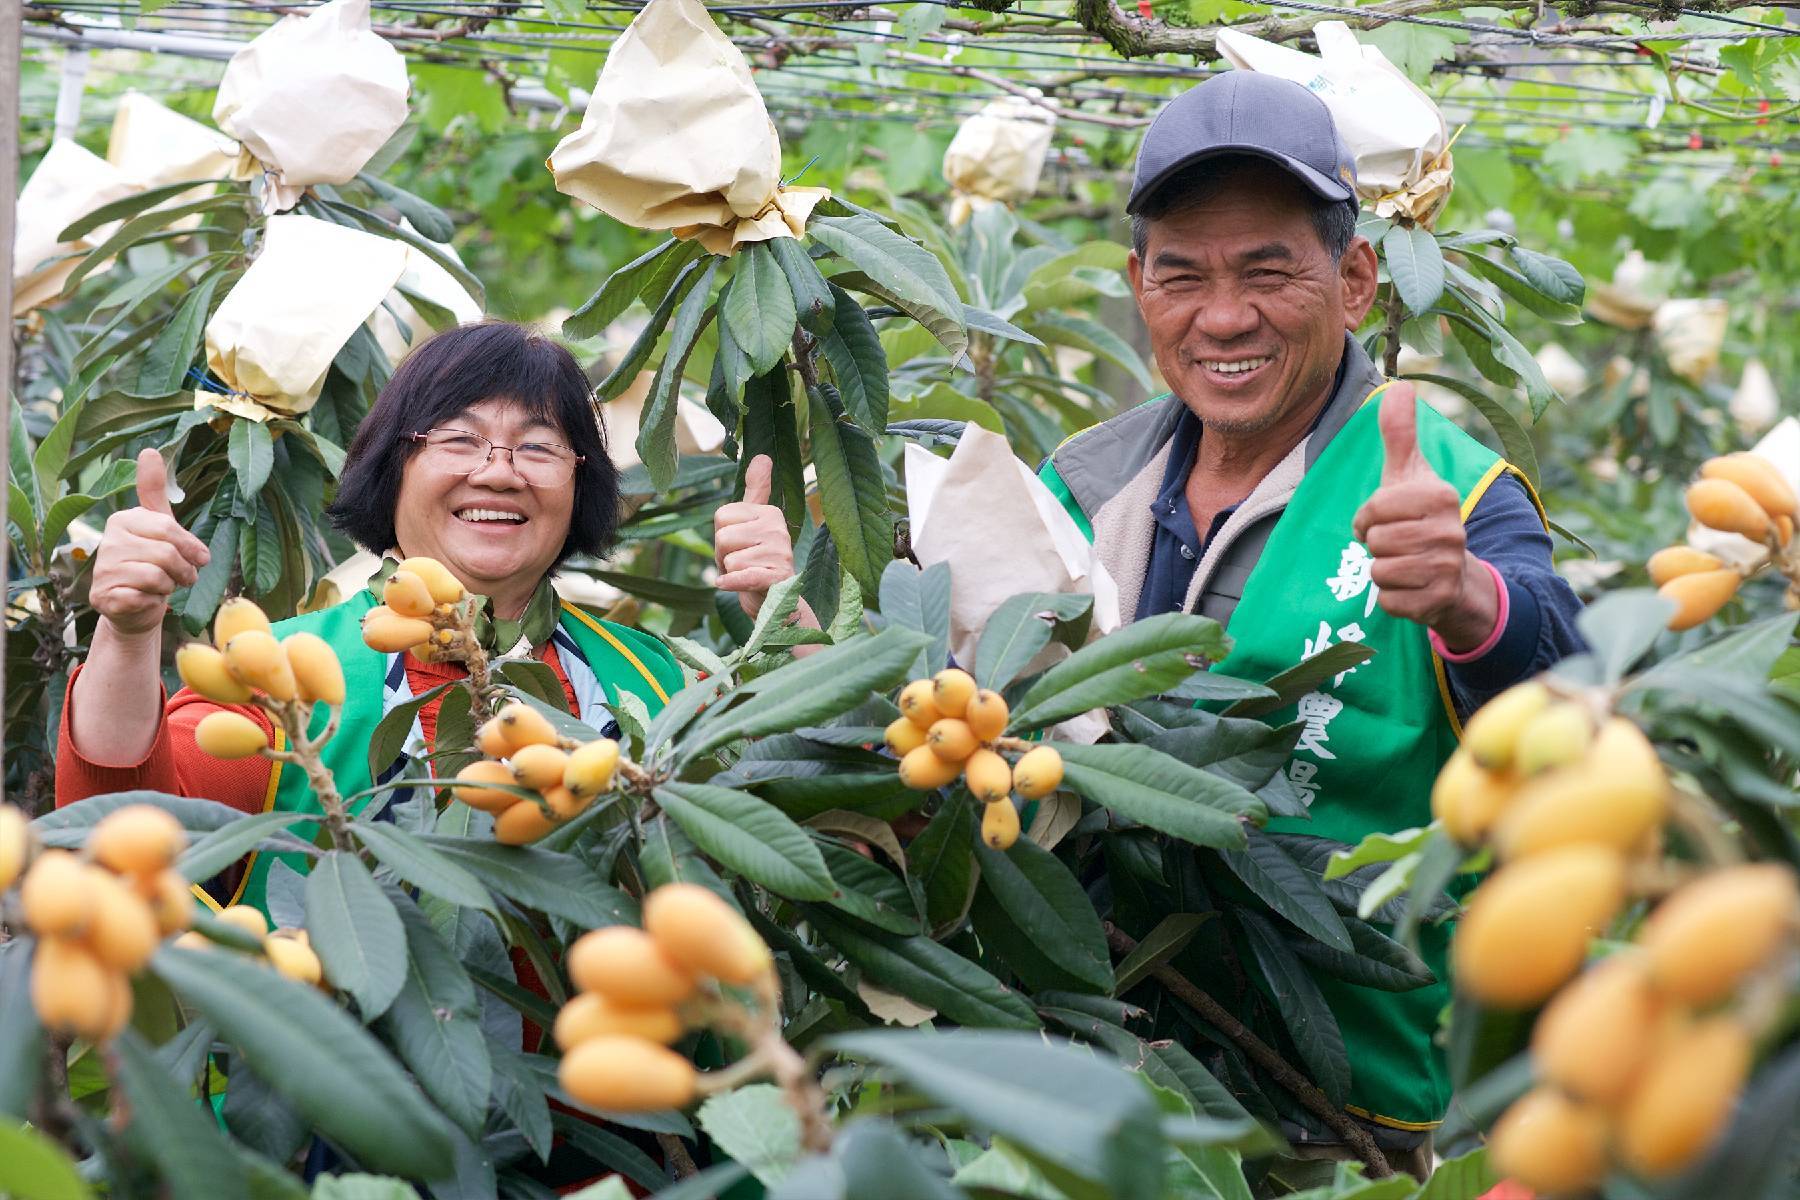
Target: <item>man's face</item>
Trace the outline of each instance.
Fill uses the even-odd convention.
[[[1374,301],[1377,264],[1372,246],[1359,236],[1339,263],[1332,260],[1313,225],[1304,186],[1279,167],[1257,163],[1234,172],[1209,200],[1150,221],[1144,255],[1132,254],[1127,267],[1160,371],[1173,391],[1212,431],[1240,438],[1297,424],[1302,431],[1333,380],[1341,359],[1344,331],[1356,329]]]

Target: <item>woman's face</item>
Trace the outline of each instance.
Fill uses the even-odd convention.
[[[480,463],[481,444],[464,438],[454,450],[422,444],[405,465],[395,513],[395,531],[403,555],[439,559],[469,589],[487,595],[533,589],[555,561],[568,536],[574,501],[573,475],[554,486],[535,484],[521,473],[506,450],[495,450]],[[534,417],[509,399],[483,401],[434,427],[464,431],[506,448],[545,443],[566,447],[569,438],[558,428]],[[474,448],[474,470],[465,456]]]

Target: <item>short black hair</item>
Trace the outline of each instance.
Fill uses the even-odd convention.
[[[1146,252],[1149,222],[1206,203],[1236,174],[1247,169],[1270,165],[1270,161],[1259,156],[1234,154],[1214,157],[1182,168],[1149,195],[1131,221],[1132,247],[1141,259]],[[1312,224],[1333,263],[1340,261],[1354,239],[1359,207],[1354,197],[1341,201],[1331,201],[1317,195],[1296,179],[1295,183],[1307,197]]]
[[[448,329],[419,344],[399,366],[362,422],[348,450],[337,493],[326,513],[336,527],[377,555],[396,545],[394,518],[405,465],[421,446],[406,435],[431,429],[487,400],[512,400],[533,417],[558,429],[575,453],[583,457],[573,476],[574,499],[569,532],[556,563],[576,554],[600,556],[612,545],[620,519],[619,479],[607,451],[603,424],[585,373],[571,353],[552,339],[510,322],[489,320]]]

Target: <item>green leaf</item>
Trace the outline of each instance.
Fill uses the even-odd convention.
[[[399,878],[448,903],[493,912],[494,900],[475,875],[398,825],[384,821],[358,821],[351,824],[352,834],[375,859]]]
[[[458,685],[458,681],[438,685],[386,711],[370,737],[367,761],[371,778],[378,778],[393,764],[405,748],[417,715],[425,705]]]
[[[34,941],[24,937],[15,937],[0,946],[0,1118],[0,1140],[11,1123],[27,1121],[39,1085],[44,1041],[43,1031],[30,997],[29,974]],[[6,1188],[8,1179],[4,1166],[0,1166],[0,1189]],[[0,1163],[5,1163],[10,1154],[0,1152]]]
[[[392,903],[359,860],[344,850],[326,853],[306,878],[307,931],[329,982],[352,995],[366,1020],[371,1020],[388,1010],[406,979],[406,938],[400,919]]]
[[[1221,851],[1220,857],[1229,870],[1277,913],[1319,942],[1346,954],[1352,950],[1350,936],[1331,901],[1320,888],[1317,880],[1306,872],[1276,843],[1257,832],[1252,832],[1243,851]]]
[[[475,988],[459,960],[416,906],[403,896],[394,904],[405,930],[404,985],[382,1019],[382,1026],[396,1053],[440,1109],[473,1137],[481,1134],[493,1074]]]
[[[1247,845],[1244,820],[1260,821],[1267,816],[1260,801],[1237,785],[1145,746],[1122,744],[1092,745],[1056,744],[1065,765],[1064,785],[1120,816],[1200,846],[1239,849]]]
[[[252,960],[217,951],[194,951],[163,945],[152,960],[152,969],[179,997],[213,1023],[257,1074],[280,1088],[324,1135],[336,1142],[366,1168],[417,1178],[431,1177],[453,1153],[453,1129],[409,1082],[383,1048],[335,1003],[314,989],[284,978]]]
[[[972,805],[955,800],[942,806],[908,848],[910,875],[924,891],[928,924],[933,932],[941,931],[961,922],[968,910],[976,879],[974,852],[976,821]]]
[[[1198,913],[1172,913],[1162,919],[1115,968],[1116,980],[1112,991],[1115,996],[1122,996],[1152,971],[1178,954],[1197,934],[1206,921],[1217,915],[1211,912]]]
[[[189,882],[199,882],[210,878],[254,850],[276,850],[317,856],[318,850],[309,842],[276,834],[299,821],[319,822],[319,815],[297,812],[268,812],[244,816],[209,833],[191,844],[177,859],[175,867]]]
[[[843,1177],[845,1200],[964,1200],[968,1193],[952,1185],[941,1173],[945,1153],[933,1139],[922,1144],[908,1139],[894,1124],[866,1119],[849,1125],[833,1145],[833,1158]],[[797,1191],[792,1200],[813,1192],[811,1185]]]
[[[267,426],[261,422],[242,419],[233,419],[228,439],[228,456],[230,464],[238,479],[239,494],[247,504],[255,497],[267,479],[274,463],[273,443]]]
[[[886,932],[909,936],[923,932],[913,894],[905,881],[885,867],[850,849],[827,841],[820,848],[838,890],[830,902],[840,910]],[[903,856],[891,829],[877,821],[886,832],[884,849],[892,856]]]
[[[1339,642],[1266,680],[1266,685],[1274,694],[1270,696],[1241,700],[1227,707],[1221,715],[1232,718],[1261,717],[1295,704],[1301,696],[1316,689],[1320,684],[1374,657],[1376,650],[1361,643]]]
[[[808,226],[807,235],[856,266],[884,299],[888,299],[931,331],[954,359],[960,358],[967,348],[967,334],[963,323],[961,301],[938,259],[932,253],[872,218],[861,214],[849,217],[816,217]]]
[[[509,1045],[491,1041],[488,1045],[496,1102],[541,1160],[547,1162],[552,1151],[554,1135],[544,1080],[534,1070],[528,1057]]]
[[[1056,856],[1025,838],[1003,853],[978,842],[976,851],[982,867],[982,886],[989,890],[1015,925],[1058,967],[1097,991],[1110,992],[1114,985],[1113,969],[1101,921],[1081,884]]]
[[[455,228],[447,216],[438,208],[409,191],[395,185],[365,170],[357,174],[357,179],[390,204],[425,238],[440,244],[448,244],[455,235]]]
[[[1432,307],[1443,293],[1445,282],[1444,258],[1436,240],[1430,232],[1419,226],[1395,224],[1382,238],[1382,248],[1391,280],[1409,311],[1416,315]]]
[[[109,223],[134,217],[207,183],[218,183],[220,180],[192,180],[161,186],[127,196],[96,208],[64,227],[56,238],[59,243],[72,242]]]
[[[1561,259],[1529,249],[1515,242],[1508,245],[1508,252],[1524,277],[1536,291],[1557,301],[1572,305],[1580,305],[1585,297],[1585,281],[1578,270]]]
[[[870,434],[882,434],[888,422],[890,394],[888,364],[876,330],[863,308],[842,289],[832,286],[830,292],[834,307],[830,326],[818,331],[819,349],[831,370],[847,412],[854,421]]]
[[[780,264],[767,243],[751,243],[738,256],[736,271],[720,302],[721,319],[729,327],[734,342],[748,358],[753,375],[772,371],[790,347],[796,322],[795,295]]]
[[[959,1114],[975,1126],[999,1135],[1079,1178],[1103,1185],[1116,1197],[1162,1196],[1163,1156],[1159,1110],[1148,1088],[1119,1065],[1080,1047],[1044,1041],[1038,1035],[968,1030],[931,1034],[870,1031],[838,1036],[829,1043],[838,1051],[880,1063],[939,1106]]]
[[[419,836],[418,840],[481,880],[489,889],[527,906],[586,928],[637,921],[637,903],[577,857],[532,847],[516,847],[433,834]]]
[[[671,238],[613,272],[599,290],[563,321],[562,330],[563,336],[575,340],[583,340],[600,334],[639,297],[642,289],[658,271],[672,267],[684,267],[701,256],[705,250],[698,242]]]
[[[236,1141],[277,1162],[287,1162],[313,1136],[307,1120],[285,1096],[271,1087],[246,1065],[236,1062],[231,1069],[222,1115],[227,1129]],[[209,1032],[207,1050],[211,1045],[214,1036]]]
[[[1341,918],[1349,934],[1355,953],[1344,953],[1315,942],[1290,942],[1290,947],[1302,960],[1335,977],[1360,986],[1398,992],[1411,990],[1434,982],[1435,976],[1429,967],[1418,955],[1365,921],[1355,918]]]
[[[966,325],[972,330],[986,333],[992,336],[1033,346],[1045,345],[1042,340],[987,310],[964,303],[963,310]]]
[[[1274,925],[1250,910],[1239,910],[1235,915],[1246,936],[1254,958],[1307,1074],[1335,1105],[1342,1106],[1350,1086],[1351,1066],[1338,1023],[1317,984]]]
[[[706,784],[669,782],[655,790],[657,802],[701,849],[729,869],[790,899],[827,899],[836,887],[819,851],[809,835],[781,811],[747,793]]]
[[[925,641],[923,636],[905,628],[891,627],[873,636],[859,637],[824,650],[794,664],[753,680],[733,694],[748,698],[734,707],[717,706],[691,730],[679,750],[688,759],[741,738],[793,730],[840,714],[867,700],[871,692],[884,691],[903,679]]]
[[[1609,593],[1585,608],[1577,617],[1578,627],[1600,669],[1600,683],[1611,684],[1619,682],[1651,648],[1665,630],[1675,610],[1673,602],[1650,589],[1627,589]],[[1775,627],[1784,644],[1796,618],[1789,616],[1776,621]],[[1652,670],[1640,684],[1655,678]]]
[[[644,404],[636,446],[641,461],[655,489],[664,492],[674,483],[678,453],[674,438],[680,386],[686,366],[705,323],[712,281],[722,260],[715,257],[709,259],[700,278],[679,305],[671,325],[669,342]]]
[[[615,399],[631,385],[648,361],[677,307],[704,277],[710,280],[713,271],[701,269],[698,263],[691,263],[683,267],[659,302],[642,330],[609,374],[595,388],[595,398],[602,402]]]
[[[1368,835],[1351,850],[1337,852],[1332,855],[1323,877],[1326,881],[1339,879],[1364,866],[1396,861],[1419,850],[1431,835],[1429,826],[1393,833],[1379,832]]]
[[[1556,324],[1575,325],[1583,321],[1579,304],[1566,302],[1546,294],[1522,273],[1472,250],[1464,253],[1464,259],[1472,270],[1496,284],[1509,297],[1533,313]],[[1560,293],[1566,290],[1559,281],[1555,285]]]
[[[46,1136],[24,1124],[0,1123],[0,1193],[14,1200],[94,1200],[94,1195],[62,1148]]]
[[[1077,594],[1029,593],[1014,596],[1001,603],[985,625],[976,650],[974,676],[979,687],[996,690],[1005,689],[1034,657],[1048,645],[1055,628],[1078,620],[1091,612],[1092,596]]]
[[[198,351],[211,306],[212,297],[220,280],[219,274],[210,271],[192,291],[188,292],[143,354],[137,378],[137,390],[144,395],[161,395],[185,390],[188,372]]]
[[[944,668],[947,662],[951,595],[951,573],[948,564],[938,563],[921,570],[909,561],[895,560],[884,569],[878,594],[880,611],[889,622],[921,633],[930,639],[906,677],[915,678],[933,674]]]
[[[949,431],[946,439],[951,445],[960,439],[963,424],[972,423],[998,434],[1005,434],[1004,418],[992,404],[959,391],[948,382],[938,381],[925,390],[893,395],[890,400],[888,432],[899,432],[923,422],[933,422],[942,424],[957,423],[954,429]]]
[[[819,389],[809,389],[811,447],[824,516],[843,565],[866,593],[878,592],[882,572],[894,556],[894,521],[887,504],[882,465],[875,440],[864,428],[841,419]]]
[[[802,327],[814,335],[823,335],[834,327],[837,297],[808,253],[797,239],[778,237],[761,244],[768,248],[786,277],[793,297],[797,317]]]
[[[1001,1028],[1036,1029],[1040,1023],[1024,998],[967,958],[923,936],[905,937],[882,933],[869,933],[815,905],[805,910],[822,937],[873,982],[933,1009],[949,1020],[965,1025]]]
[[[1486,1149],[1479,1149],[1455,1158],[1440,1160],[1425,1183],[1412,1200],[1463,1200],[1484,1195],[1500,1182],[1500,1177],[1488,1161]],[[1750,1193],[1714,1193],[1746,1195]]]
[[[89,797],[47,812],[32,822],[32,831],[45,846],[72,849],[81,848],[94,827],[107,816],[121,808],[139,804],[146,804],[162,809],[174,816],[189,835],[206,834],[249,819],[249,815],[215,801],[174,795],[146,789],[140,789]]]
[[[1046,342],[1072,347],[1089,352],[1122,368],[1147,392],[1156,392],[1156,385],[1147,367],[1130,343],[1103,325],[1088,318],[1062,312],[1040,312],[1033,315],[1030,322],[1032,330]]]
[[[1508,409],[1480,388],[1458,378],[1430,373],[1402,374],[1399,378],[1422,381],[1453,391],[1469,402],[1487,420],[1499,439],[1506,459],[1523,473],[1534,489],[1540,486],[1540,468],[1530,434]]]
[[[801,1155],[799,1118],[778,1087],[765,1083],[744,1086],[706,1100],[695,1115],[698,1125],[730,1160],[743,1164],[762,1184],[773,1186],[790,1171]]]
[[[163,1184],[175,1195],[243,1195],[245,1186],[242,1164],[209,1112],[191,1102],[187,1084],[174,1081],[136,1031],[128,1030],[115,1040],[119,1076],[131,1114],[130,1139],[136,1148],[156,1163]]]
[[[167,227],[188,216],[223,210],[243,211],[244,197],[227,195],[210,197],[142,212],[124,222],[103,242],[85,256],[64,285],[64,295],[72,292],[91,272],[156,231]],[[104,299],[99,307],[110,307],[111,303],[126,302],[125,297],[140,298],[162,288],[176,275],[183,273],[201,258],[193,258],[169,268],[156,270],[139,281],[131,281]]]
[[[1010,724],[1013,731],[1042,728],[1082,712],[1159,694],[1206,666],[1224,658],[1229,647],[1222,626],[1212,619],[1183,613],[1167,613],[1139,621],[1091,643],[1043,674],[1018,702]]]

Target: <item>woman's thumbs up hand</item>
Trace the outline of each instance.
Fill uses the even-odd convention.
[[[117,511],[108,519],[95,555],[90,588],[90,604],[120,635],[137,636],[159,630],[169,595],[179,587],[192,585],[210,558],[208,547],[176,521],[169,501],[166,468],[158,450],[145,449],[136,460],[138,506]]]

